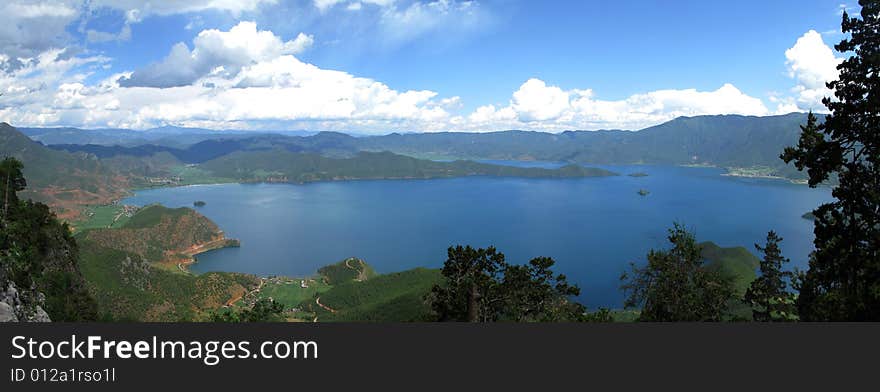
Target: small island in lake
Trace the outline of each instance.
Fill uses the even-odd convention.
[[[206,205],[206,202],[199,200],[197,202],[196,200],[193,204],[194,207],[202,207]]]
[[[634,172],[636,173],[632,173],[628,174],[628,176],[633,177],[647,177],[648,175],[647,173],[643,172]]]
[[[638,192],[639,195],[643,196],[647,196],[650,192],[644,189],[640,189]]]

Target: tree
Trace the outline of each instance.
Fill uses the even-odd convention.
[[[448,257],[441,272],[445,279],[443,284],[434,286],[430,295],[431,304],[440,321],[492,322],[497,321],[579,321],[584,318],[585,307],[568,299],[581,293],[576,285],[570,285],[564,275],[553,273],[551,269],[555,262],[552,258],[546,257],[533,258],[527,265],[512,265],[505,262],[504,254],[497,251],[494,247],[475,249],[469,246],[460,246],[448,248]],[[598,316],[595,320],[604,319]]]
[[[783,264],[790,261],[782,257],[779,244],[782,240],[774,231],[770,231],[767,236],[766,245],[762,247],[755,243],[755,248],[765,256],[760,264],[761,275],[752,281],[744,296],[744,301],[753,308],[753,320],[758,321],[791,321],[797,318],[794,294],[788,291],[786,279],[793,280],[793,273],[782,270]]]
[[[849,320],[853,321],[880,320],[880,170],[878,166],[880,159],[880,2],[873,0],[860,0],[861,17],[850,18],[847,12],[843,14],[842,31],[850,35],[834,47],[838,52],[852,54],[839,65],[840,79],[827,83],[837,99],[824,98],[822,102],[831,112],[820,125],[811,112],[797,146],[786,148],[781,157],[787,163],[793,162],[799,170],[807,170],[810,186],[814,187],[836,174],[838,182],[832,191],[835,201],[821,205],[814,212],[815,251],[811,256],[808,269],[803,277],[797,302],[800,318],[804,320]]]
[[[17,208],[19,200],[17,196],[17,192],[24,190],[27,184],[22,172],[23,164],[18,160],[7,156],[0,164],[0,197],[2,197],[0,209],[0,223],[5,224],[9,218],[10,208]]]
[[[211,322],[228,322],[232,323],[247,322],[276,322],[284,320],[282,315],[284,308],[283,304],[279,303],[267,298],[261,298],[255,302],[253,306],[249,309],[243,309],[239,311],[232,310],[226,311],[219,311],[211,313]]]
[[[677,222],[669,232],[669,240],[673,247],[668,250],[650,250],[647,256],[647,265],[641,268],[632,263],[630,272],[621,274],[622,290],[628,295],[625,301],[625,307],[641,307],[640,321],[720,321],[726,313],[728,300],[732,297],[734,291],[733,282],[718,273],[704,268],[700,247],[696,243],[695,237]]]
[[[475,249],[469,246],[464,247],[460,246],[448,248],[447,253],[448,257],[441,272],[446,279],[444,286],[435,286],[432,290],[432,307],[441,321],[490,321],[495,318],[492,307],[497,305],[497,287],[499,283],[499,275],[505,265],[504,255],[498,252],[494,247]]]
[[[17,193],[25,188],[26,181],[22,174],[23,163],[13,158],[6,158],[0,164],[1,203],[0,208],[0,290],[5,290],[9,282],[15,285],[23,303],[27,302],[33,307],[40,306],[47,312],[53,321],[86,321],[98,319],[97,305],[90,293],[79,269],[77,245],[67,224],[60,222],[47,205],[30,200],[20,201]]]
[[[499,290],[504,299],[501,319],[519,322],[539,321],[543,322],[570,321],[580,319],[585,312],[583,305],[568,300],[569,297],[580,295],[580,289],[575,285],[570,285],[565,275],[561,274],[555,276],[551,269],[555,262],[552,258],[546,257],[533,258],[527,265],[509,265],[505,267],[502,281]]]

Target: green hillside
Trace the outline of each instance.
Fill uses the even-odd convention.
[[[559,169],[525,168],[485,164],[469,161],[440,162],[419,159],[387,152],[362,152],[351,158],[330,158],[314,153],[298,153],[276,149],[268,151],[237,152],[203,163],[200,167],[218,177],[234,178],[240,181],[266,181],[302,183],[316,181],[358,179],[415,179],[456,177],[474,175],[559,178],[603,176],[615,175],[605,170],[571,165]]]
[[[756,277],[756,272],[760,263],[760,259],[743,247],[734,247],[722,248],[712,242],[704,242],[699,245],[702,247],[702,255],[706,261],[707,267],[712,270],[717,271],[734,280],[737,295],[742,296],[745,292],[749,285]]]
[[[302,311],[316,313],[318,321],[365,321],[380,322],[425,321],[430,319],[430,305],[424,300],[433,285],[443,282],[439,269],[418,268],[401,272],[380,275],[365,281],[350,281],[335,286],[320,294],[315,298],[304,301],[299,305]]]
[[[107,228],[84,230],[78,237],[104,247],[116,249],[138,255],[150,262],[187,263],[194,254],[211,249],[227,246],[233,246],[237,244],[234,240],[226,239],[222,231],[213,222],[189,208],[172,209],[159,205],[151,205],[141,209],[130,218],[119,228]]]
[[[158,268],[140,255],[99,245],[92,241],[78,237],[80,249],[80,268],[90,290],[97,302],[99,312],[105,320],[125,321],[191,321],[206,320],[210,311],[221,307],[231,299],[242,295],[259,284],[258,278],[250,275],[231,273],[211,273],[195,276]]]
[[[761,263],[759,259],[743,247],[730,247],[726,248],[720,247],[712,242],[704,242],[700,244],[702,251],[702,255],[706,261],[706,265],[710,270],[717,271],[732,281],[736,298],[731,299],[728,304],[728,311],[732,317],[751,320],[751,308],[740,300],[750,284],[757,276],[756,271]]]
[[[513,131],[482,133],[466,133],[448,132],[416,134],[398,134],[358,139],[360,148],[365,150],[386,151],[415,156],[432,156],[468,159],[535,160],[573,162],[588,164],[706,164],[724,167],[750,167],[763,166],[773,168],[771,174],[801,179],[801,174],[781,161],[778,156],[786,146],[796,145],[800,131],[799,125],[806,123],[806,114],[794,113],[782,116],[755,117],[732,115],[683,117],[652,127],[637,131],[571,131],[555,134],[539,132]]]
[[[159,321],[194,321],[207,319],[209,312],[225,305],[230,300],[238,298],[259,285],[259,279],[251,275],[228,273],[211,273],[195,276],[183,271],[180,263],[189,263],[195,253],[236,243],[225,238],[217,226],[207,218],[188,208],[171,209],[160,205],[151,205],[141,209],[118,227],[83,230],[75,236],[80,250],[80,268],[92,294],[97,300],[99,311],[105,318],[116,320]]]
[[[337,263],[322,267],[317,271],[324,283],[330,285],[336,285],[352,281],[364,281],[374,277],[378,274],[368,264],[361,260],[356,258],[349,258]]]

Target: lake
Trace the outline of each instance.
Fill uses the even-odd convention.
[[[538,179],[479,177],[427,180],[382,180],[289,184],[226,184],[143,190],[123,202],[140,206],[157,202],[170,207],[192,206],[195,200],[205,200],[206,206],[196,209],[217,223],[232,238],[241,239],[241,247],[216,250],[198,256],[198,262],[190,267],[194,272],[233,271],[265,275],[309,276],[322,266],[353,256],[364,259],[382,274],[421,266],[440,267],[445,260],[447,246],[466,243],[477,247],[496,246],[510,262],[523,263],[536,256],[552,256],[557,262],[556,271],[564,273],[582,288],[581,301],[590,306],[622,307],[623,294],[619,291],[619,276],[632,261],[643,263],[648,249],[668,247],[667,230],[677,221],[696,232],[698,241],[713,241],[722,246],[744,246],[755,254],[754,243],[763,243],[768,230],[776,230],[784,239],[780,247],[795,267],[806,268],[807,257],[813,247],[812,223],[800,215],[831,199],[829,188],[813,189],[779,180],[726,177],[721,169],[662,166],[600,166],[624,175],[612,177],[569,179]],[[519,165],[555,167],[557,163],[512,163]],[[646,172],[648,177],[631,177],[624,174]],[[640,189],[651,191],[646,197],[638,194]]]

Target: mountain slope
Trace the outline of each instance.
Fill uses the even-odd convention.
[[[251,275],[231,273],[209,273],[195,276],[183,271],[179,263],[191,262],[193,254],[224,246],[237,245],[236,241],[228,240],[213,222],[188,208],[171,209],[158,205],[143,208],[130,218],[121,228],[84,230],[75,237],[80,249],[80,268],[98,305],[99,312],[106,318],[115,320],[164,321],[196,321],[206,319],[209,312],[222,307],[231,299],[240,297],[260,285],[259,278]]]
[[[140,210],[131,217],[122,227],[113,229],[93,229],[84,231],[77,237],[92,242],[99,246],[116,249],[140,256],[147,261],[155,263],[173,263],[188,262],[194,254],[216,248],[238,245],[237,241],[228,239],[215,223],[191,209],[187,208],[170,209],[160,205],[151,205]]]
[[[376,151],[385,150],[407,155],[473,159],[497,159],[558,161],[594,164],[708,164],[727,167],[744,167],[765,166],[783,170],[783,163],[778,157],[785,147],[796,144],[800,131],[799,125],[806,122],[806,114],[795,113],[782,116],[754,117],[733,115],[715,116],[681,117],[663,124],[638,131],[571,131],[555,134],[536,132],[512,131],[485,133],[453,133],[399,134],[359,139],[361,148]]]
[[[76,217],[78,213],[78,206],[84,204],[104,204],[125,194],[128,180],[94,157],[83,154],[73,154],[66,152],[53,150],[33,141],[13,127],[5,123],[0,123],[0,156],[9,156],[17,158],[23,162],[25,176],[28,182],[28,186],[21,196],[44,202],[52,207],[63,220]]]

